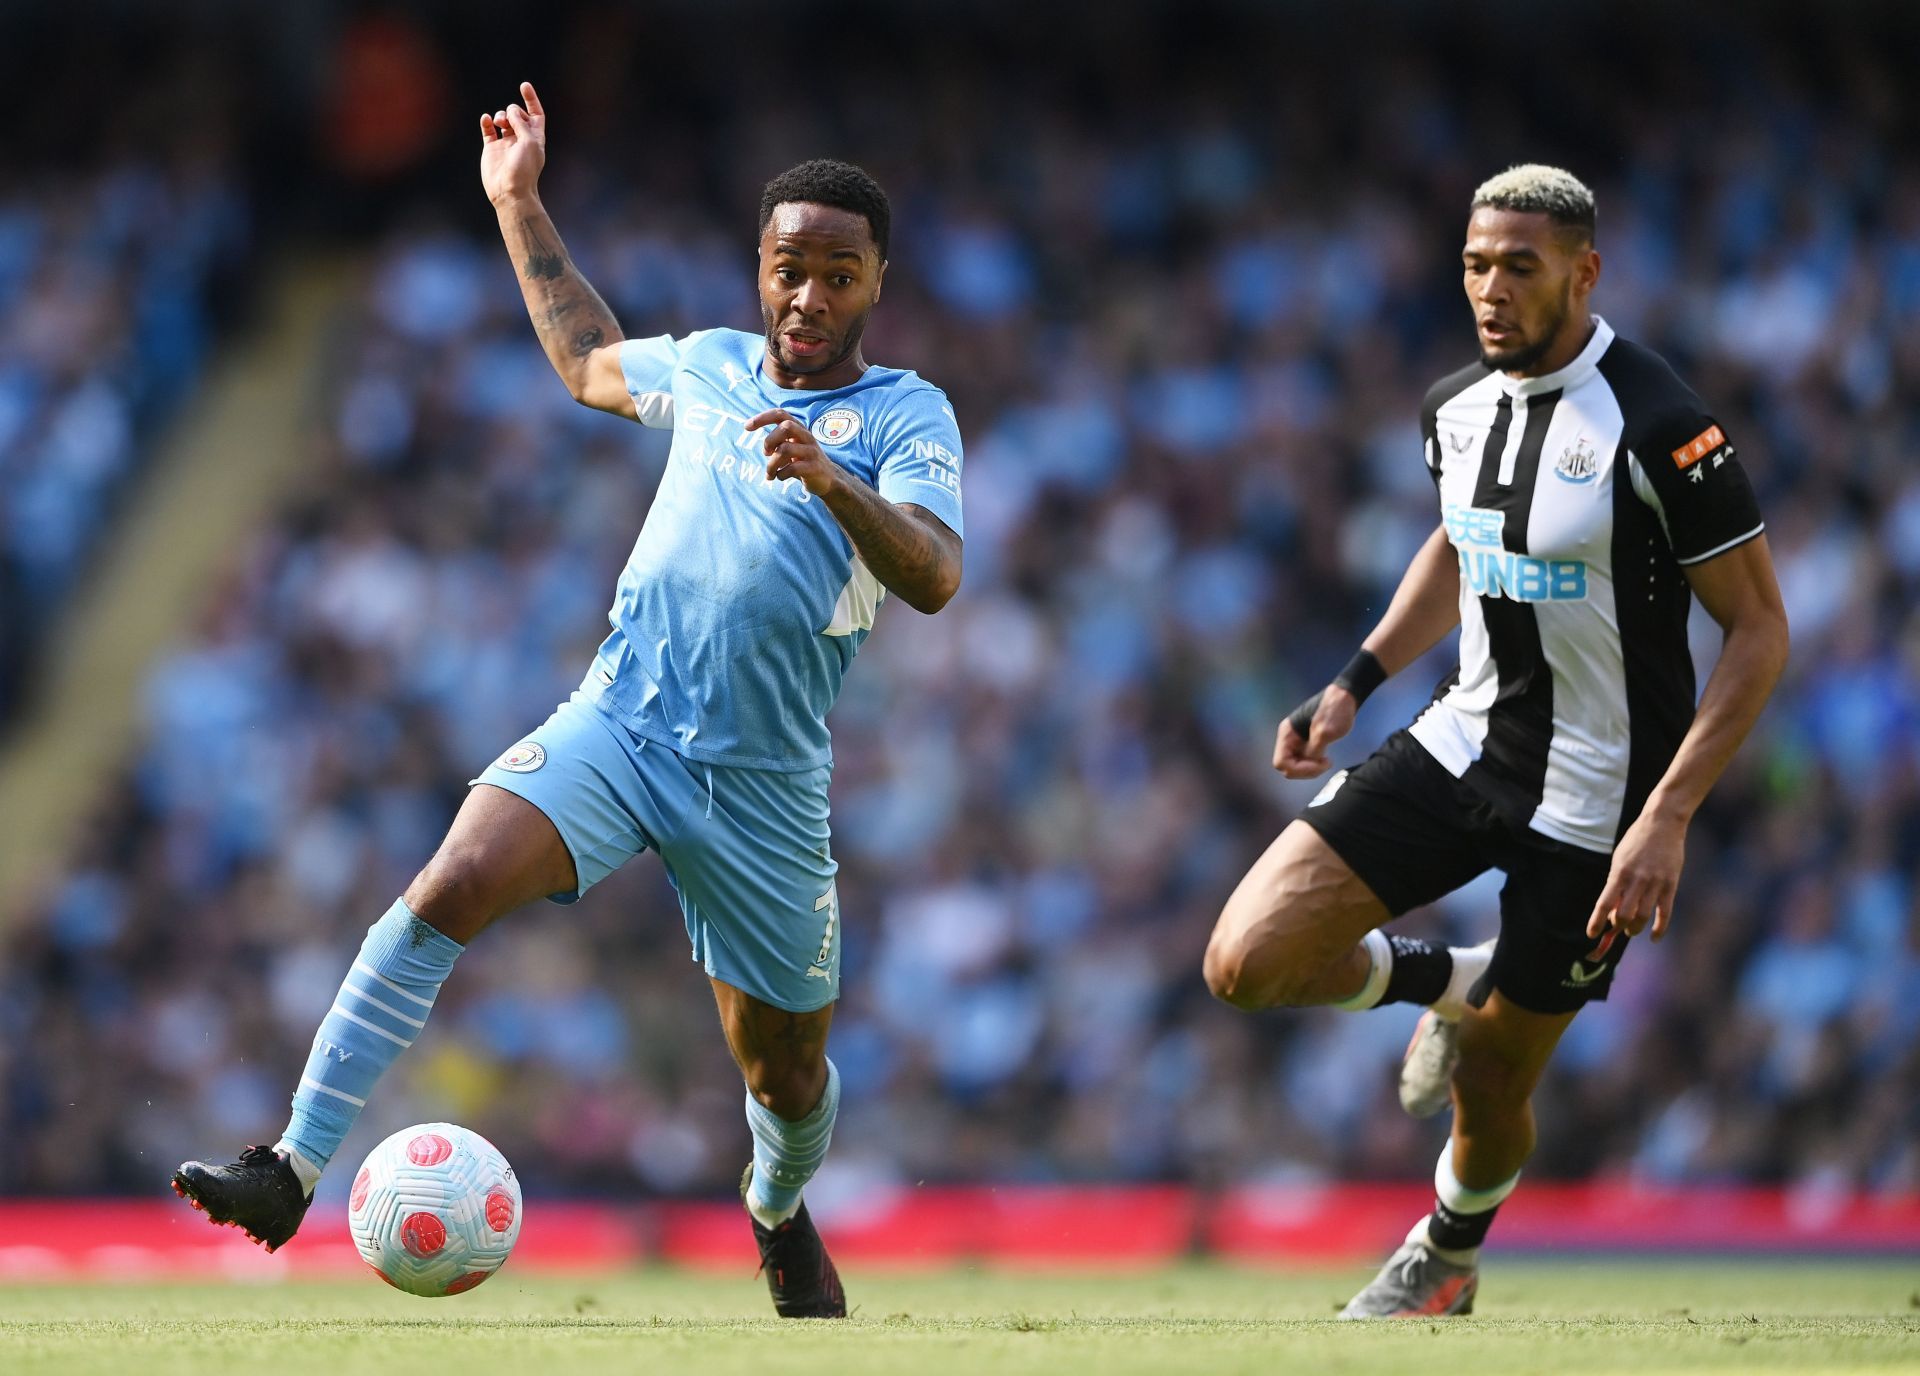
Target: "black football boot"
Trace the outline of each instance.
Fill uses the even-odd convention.
[[[182,1164],[172,1177],[173,1189],[215,1224],[237,1226],[251,1239],[272,1252],[287,1242],[297,1231],[311,1202],[292,1166],[269,1146],[247,1146],[236,1162],[222,1167],[194,1160]]]
[[[777,1314],[784,1318],[845,1318],[847,1307],[841,1281],[803,1202],[792,1216],[770,1230],[749,1214],[760,1258],[760,1271],[765,1274]],[[752,1176],[751,1163],[741,1180],[741,1195],[744,1203]]]

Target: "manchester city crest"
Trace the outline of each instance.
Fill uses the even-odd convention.
[[[1578,484],[1591,480],[1597,472],[1597,460],[1593,448],[1583,437],[1563,451],[1555,464],[1555,471],[1563,479]]]
[[[517,744],[504,753],[496,762],[498,767],[509,772],[529,773],[539,770],[546,761],[546,753],[540,744],[530,739]]]
[[[853,439],[860,429],[861,419],[856,411],[846,408],[834,408],[821,415],[811,427],[814,434],[823,444],[831,446],[843,445]]]

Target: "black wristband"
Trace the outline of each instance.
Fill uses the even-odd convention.
[[[1304,741],[1310,736],[1312,722],[1324,693],[1324,689],[1315,693],[1294,709],[1286,719],[1300,738]]]
[[[1350,660],[1333,681],[1334,686],[1339,686],[1352,694],[1358,702],[1363,702],[1389,677],[1377,657],[1369,650],[1361,648]]]

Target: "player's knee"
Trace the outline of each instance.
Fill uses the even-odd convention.
[[[494,915],[497,885],[479,853],[466,849],[450,851],[442,849],[423,869],[406,892],[405,901],[416,916],[452,939],[463,942],[479,931]]]
[[[1217,930],[1203,958],[1203,975],[1211,993],[1220,1000],[1242,1011],[1291,1006],[1308,1001],[1305,997],[1313,972],[1290,961],[1277,942],[1246,931],[1227,936]]]
[[[782,1119],[796,1121],[805,1118],[818,1103],[826,1087],[826,1064],[824,1055],[808,1063],[761,1061],[749,1062],[744,1072],[748,1091],[757,1103]]]
[[[1253,993],[1248,975],[1248,952],[1244,941],[1236,937],[1224,937],[1217,931],[1203,956],[1203,976],[1211,993],[1219,1000],[1244,1011],[1251,1011],[1261,1005]]]
[[[1272,914],[1250,923],[1232,920],[1231,911],[1223,915],[1203,958],[1203,974],[1213,996],[1243,1011],[1314,1004],[1313,989],[1331,956],[1305,914],[1311,910],[1300,896],[1282,893],[1271,901]]]

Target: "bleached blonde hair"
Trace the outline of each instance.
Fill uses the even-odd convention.
[[[1592,191],[1574,175],[1561,168],[1540,164],[1515,165],[1483,182],[1474,193],[1470,209],[1489,208],[1516,212],[1545,214],[1557,224],[1580,231],[1591,241],[1596,226],[1596,206]]]

